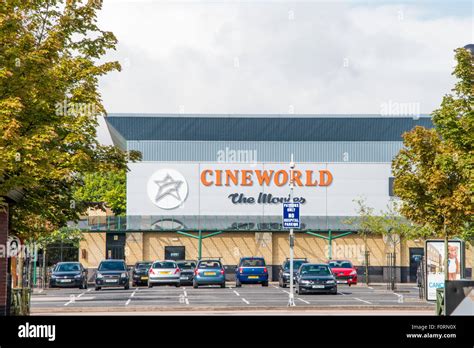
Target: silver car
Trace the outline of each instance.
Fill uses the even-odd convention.
[[[153,262],[149,270],[148,277],[148,287],[150,288],[156,285],[162,285],[160,284],[169,285],[174,285],[179,288],[180,284],[180,277],[181,273],[180,269],[175,261],[171,260],[165,260],[163,261],[157,261]]]

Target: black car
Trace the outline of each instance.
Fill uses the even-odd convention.
[[[192,260],[188,261],[187,260],[183,261],[178,261],[176,262],[181,271],[180,278],[180,282],[182,285],[189,284],[187,285],[192,285],[194,277],[194,271],[196,267],[197,262]]]
[[[336,279],[333,274],[331,270],[327,264],[311,264],[307,263],[302,265],[301,265],[296,276],[296,293],[301,294],[313,292],[324,292],[333,294],[337,294],[337,286]]]
[[[124,287],[125,290],[129,289],[129,275],[126,264],[123,260],[115,260],[109,259],[101,261],[97,270],[95,282],[95,290],[97,291],[104,287]]]
[[[290,262],[288,258],[284,261],[284,262],[279,272],[279,286],[284,288],[288,287],[287,286],[290,282]],[[308,262],[307,258],[294,258],[293,261],[293,271],[294,279],[301,265]]]
[[[132,275],[132,285],[134,286],[143,285],[147,285],[148,281],[148,272],[152,263],[152,262],[141,261],[136,263],[133,268]]]
[[[87,270],[83,267],[81,263],[77,262],[61,262],[56,265],[52,271],[49,284],[51,288],[58,287],[77,287],[81,289],[87,289]]]

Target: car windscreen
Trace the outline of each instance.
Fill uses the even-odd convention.
[[[176,263],[172,262],[163,261],[161,262],[157,262],[153,263],[153,264],[152,268],[157,269],[170,269],[175,268],[177,267]]]
[[[240,266],[243,267],[264,267],[265,265],[265,263],[263,259],[242,259]]]
[[[60,264],[56,267],[55,272],[67,272],[80,271],[80,265],[76,263],[68,263],[64,264]]]
[[[123,262],[109,262],[105,261],[100,264],[98,270],[101,271],[124,271],[126,270],[125,263]]]
[[[300,271],[301,275],[308,275],[323,276],[330,275],[331,273],[329,267],[325,265],[306,265],[302,266]]]
[[[179,262],[177,263],[179,268],[182,269],[194,269],[196,266],[195,262]]]
[[[329,267],[332,268],[352,268],[352,264],[350,262],[346,261],[332,261],[329,263]]]
[[[308,262],[305,260],[294,260],[293,262],[293,266],[295,271],[299,269],[299,267],[303,264]],[[285,270],[289,270],[290,266],[290,262],[288,260],[286,263],[285,261],[284,268]]]
[[[220,261],[201,261],[199,264],[198,268],[201,269],[217,268],[221,268],[221,264]]]
[[[140,269],[140,270],[144,269],[148,269],[151,265],[151,263],[138,263],[135,267],[136,269]]]

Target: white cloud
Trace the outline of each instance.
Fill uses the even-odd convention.
[[[102,29],[113,31],[119,39],[118,50],[107,57],[119,60],[123,66],[123,72],[113,73],[102,79],[100,86],[106,108],[110,112],[136,112],[177,113],[182,105],[185,113],[287,113],[291,104],[295,113],[379,113],[381,102],[419,102],[422,113],[428,113],[438,106],[443,95],[452,88],[453,49],[472,42],[472,18],[468,16],[427,16],[422,6],[401,5],[356,5],[352,2],[311,2],[307,3],[263,2],[252,3],[242,2],[128,2],[106,1],[99,18]]]

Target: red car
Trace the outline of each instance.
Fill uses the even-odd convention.
[[[357,269],[353,266],[351,262],[347,260],[330,260],[328,264],[332,272],[336,278],[337,283],[349,284],[349,286],[357,284]]]

